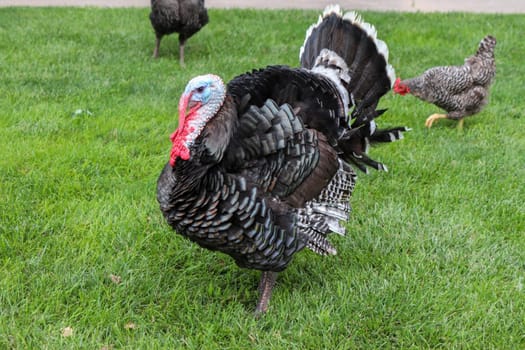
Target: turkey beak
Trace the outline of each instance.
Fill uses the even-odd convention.
[[[190,92],[191,93],[183,94],[181,97],[179,103],[179,124],[184,121],[185,117],[195,112],[202,104],[200,101],[196,101],[192,100],[192,95],[194,95]]]

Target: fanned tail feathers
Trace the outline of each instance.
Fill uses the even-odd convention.
[[[386,110],[376,110],[380,98],[392,88],[395,80],[395,71],[388,61],[389,52],[385,42],[377,38],[377,32],[374,26],[363,21],[361,17],[355,12],[344,13],[338,5],[331,5],[326,7],[318,22],[310,26],[307,31],[305,40],[299,54],[302,67],[327,78],[336,86],[342,100],[346,107],[345,112],[351,115],[351,128],[349,132],[342,136],[338,142],[343,153],[341,156],[345,161],[355,163],[360,170],[366,171],[367,166],[380,170],[387,170],[386,166],[368,157],[367,152],[370,144],[382,142],[391,142],[402,138],[402,132],[410,130],[405,127],[398,127],[390,129],[378,129],[374,120]]]
[[[351,207],[349,201],[355,185],[356,175],[350,166],[340,159],[339,164],[339,168],[337,172],[330,182],[316,199],[307,202],[305,208],[299,209],[298,214],[299,219],[297,225],[299,229],[307,236],[307,247],[316,253],[323,255],[333,255],[337,253],[336,249],[331,245],[326,236],[331,232],[334,232],[344,236],[346,230],[340,221],[347,221],[351,211]]]

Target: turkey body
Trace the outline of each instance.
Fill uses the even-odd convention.
[[[206,7],[203,0],[151,0],[151,11],[149,16],[151,23],[156,35],[156,42],[153,55],[155,58],[158,57],[160,45],[163,36],[175,33],[179,33],[179,57],[181,65],[184,65],[184,48],[186,41],[208,23],[209,20]]]
[[[357,176],[352,166],[365,171],[368,167],[386,171],[386,166],[366,156],[371,143],[393,141],[402,137],[403,127],[382,130],[376,127],[375,118],[385,111],[375,109],[380,98],[391,89],[395,75],[387,61],[388,53],[385,43],[376,38],[374,30],[354,13],[343,14],[337,5],[326,9],[318,23],[310,26],[300,53],[301,67],[271,66],[240,75],[225,85],[218,76],[209,74],[194,78],[188,83],[179,103],[179,128],[170,136],[173,144],[169,161],[162,171],[157,184],[157,198],[167,222],[180,234],[208,249],[222,252],[231,256],[240,267],[261,270],[260,296],[256,309],[257,314],[266,312],[277,272],[285,269],[296,253],[306,248],[322,255],[333,255],[337,251],[327,239],[329,232],[345,233],[344,223],[350,214],[350,200]]]
[[[496,70],[494,52],[496,40],[493,36],[487,35],[480,43],[476,54],[466,59],[464,64],[460,66],[443,66],[430,68],[421,75],[417,77],[396,82],[394,91],[403,95],[408,92],[420,99],[433,104],[445,110],[448,114],[435,114],[428,118],[426,124],[429,128],[436,119],[445,118],[459,120],[462,127],[463,118],[473,115],[481,111],[488,102],[490,86],[494,79]]]

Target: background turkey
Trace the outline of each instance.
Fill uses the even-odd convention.
[[[493,36],[487,35],[480,43],[476,54],[466,59],[463,66],[443,66],[431,68],[418,77],[401,81],[397,79],[394,88],[395,92],[402,95],[409,93],[425,101],[433,104],[445,110],[448,114],[433,114],[427,118],[425,125],[430,128],[435,120],[445,118],[459,120],[458,128],[462,128],[465,117],[476,114],[488,103],[489,89],[495,75],[495,61],[494,52],[496,40]]]
[[[158,180],[157,197],[166,220],[176,231],[203,247],[229,254],[240,267],[262,270],[260,296],[256,309],[257,314],[266,311],[277,273],[285,269],[295,254],[306,247],[322,255],[336,254],[336,250],[326,238],[329,232],[346,233],[340,221],[348,218],[350,211],[349,200],[357,177],[350,163],[365,171],[367,166],[386,171],[385,165],[368,157],[366,153],[369,143],[394,141],[401,138],[404,127],[381,130],[377,129],[374,119],[384,112],[376,110],[379,98],[391,89],[395,75],[387,61],[388,51],[386,44],[377,38],[374,27],[364,22],[354,12],[343,14],[337,5],[326,8],[319,21],[308,29],[304,44],[300,51],[301,68],[271,66],[238,76],[225,85],[218,76],[209,74],[191,79],[179,101],[179,127],[171,136],[173,145],[169,162],[165,166]]]
[[[162,37],[176,32],[179,33],[179,54],[180,64],[184,66],[184,48],[186,40],[201,29],[205,25],[208,23],[208,15],[205,7],[204,0],[151,0],[151,7],[150,20],[156,35],[156,42],[153,54],[153,57],[158,57],[160,44]]]

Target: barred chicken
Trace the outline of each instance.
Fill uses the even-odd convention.
[[[481,111],[488,102],[489,94],[489,88],[495,76],[495,59],[494,52],[496,40],[493,36],[487,35],[480,43],[476,54],[466,59],[463,66],[443,66],[431,68],[418,77],[404,80],[396,79],[393,92],[403,95],[409,93],[424,101],[431,103],[445,110],[448,114],[433,114],[427,118],[425,125],[430,128],[437,119],[447,118],[459,121],[458,128],[462,128],[465,117],[473,115]]]
[[[288,266],[294,255],[305,248],[321,255],[336,255],[336,249],[326,238],[330,232],[343,234],[350,211],[349,200],[355,185],[356,175],[353,166],[364,171],[369,167],[384,171],[387,167],[367,155],[368,145],[380,142],[390,142],[401,138],[405,127],[378,129],[374,120],[385,111],[376,109],[379,99],[391,89],[396,74],[388,61],[387,45],[377,38],[375,28],[362,20],[353,12],[343,14],[338,6],[328,6],[317,23],[308,29],[300,54],[301,68],[270,66],[237,76],[226,85],[218,75],[208,74],[193,78],[187,85],[179,101],[179,126],[171,136],[172,146],[169,161],[162,170],[157,185],[157,198],[165,219],[177,232],[205,248],[230,255],[239,267],[262,270],[259,286],[260,295],[256,308],[256,315],[266,312],[277,274]]]
[[[151,0],[151,6],[150,21],[155,32],[156,36],[156,40],[153,57],[157,58],[159,54],[160,43],[163,37],[176,32],[179,33],[179,59],[181,66],[184,66],[184,49],[186,41],[208,23],[209,20],[207,10],[203,0]]]

